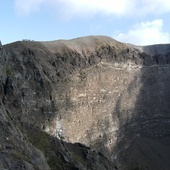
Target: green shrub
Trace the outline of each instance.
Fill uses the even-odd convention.
[[[6,72],[7,76],[12,76],[13,73],[12,72],[10,65],[7,64],[6,67]]]

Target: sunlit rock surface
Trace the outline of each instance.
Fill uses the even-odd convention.
[[[54,168],[55,160],[59,159],[56,153],[48,153],[53,151],[52,146],[60,145],[67,148],[61,149],[65,163],[58,162],[63,165],[57,168],[64,169],[65,164],[69,164],[67,168],[75,167],[81,169],[112,169],[116,168],[123,169],[133,169],[137,168],[150,169],[168,169],[170,165],[168,158],[170,151],[169,137],[170,133],[170,66],[170,45],[137,46],[121,43],[109,37],[101,36],[91,36],[69,40],[61,40],[50,42],[23,41],[3,46],[1,61],[0,69],[4,69],[1,73],[1,101],[3,107],[9,110],[14,122],[19,130],[26,136],[29,143],[44,153],[44,164],[49,168]],[[82,152],[74,153],[75,146],[69,143],[80,143],[83,150]],[[52,145],[45,140],[55,141]],[[96,161],[92,164],[93,156]],[[43,138],[43,141],[39,142],[36,141]],[[72,156],[66,154],[67,150]],[[83,153],[87,153],[84,159]],[[32,129],[38,133],[34,134]],[[43,135],[36,138],[41,133]]]

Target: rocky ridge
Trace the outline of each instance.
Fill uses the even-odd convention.
[[[1,167],[12,169],[20,167],[27,169],[69,169],[73,168],[82,169],[133,169],[137,168],[150,169],[168,169],[169,165],[168,157],[170,152],[169,137],[170,133],[169,129],[170,123],[169,115],[170,93],[170,80],[169,76],[170,72],[170,45],[157,45],[141,47],[128,44],[121,43],[109,37],[101,36],[91,36],[69,40],[61,40],[50,42],[23,41],[10,44],[1,47],[0,67],[1,71],[0,79],[1,85],[0,95],[1,99],[1,134],[2,138],[0,147]]]

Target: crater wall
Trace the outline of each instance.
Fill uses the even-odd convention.
[[[166,169],[169,165],[167,158],[170,147],[168,143],[170,132],[169,130],[170,122],[170,61],[169,45],[162,45],[143,47],[139,47],[121,43],[107,37],[87,37],[68,41],[44,42],[18,42],[4,47],[9,55],[9,66],[11,73],[6,84],[7,92],[4,99],[4,103],[13,109],[16,119],[24,123],[41,128],[44,131],[51,135],[67,142],[75,143],[77,142],[82,143],[103,154],[112,161],[116,161],[121,169],[137,167]]]

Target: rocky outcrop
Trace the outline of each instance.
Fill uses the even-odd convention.
[[[121,43],[108,37],[100,36],[91,36],[66,41],[62,40],[50,42],[23,41],[3,46],[5,55],[1,55],[1,59],[6,63],[0,66],[3,70],[1,75],[1,91],[2,107],[9,111],[4,111],[2,115],[10,114],[13,120],[9,121],[18,129],[18,134],[13,136],[20,138],[24,133],[26,137],[25,142],[28,149],[31,144],[31,150],[36,150],[41,156],[37,156],[44,164],[48,168],[69,169],[73,168],[82,169],[113,169],[118,167],[120,169],[133,169],[137,168],[150,169],[168,169],[170,165],[168,160],[170,147],[169,142],[170,131],[168,130],[170,125],[169,115],[170,93],[169,87],[170,83],[170,69],[169,65],[170,45],[157,45],[142,47]],[[33,163],[29,161],[29,166],[35,167],[37,162]],[[55,160],[59,160],[57,165]],[[57,147],[55,151],[52,148]]]
[[[100,169],[114,169],[117,167],[101,153],[98,153],[83,144],[77,143],[73,144],[64,142],[60,135],[60,140],[54,136],[47,134],[44,130],[46,124],[52,122],[54,116],[57,112],[57,107],[52,98],[52,94],[53,82],[48,77],[48,71],[47,73],[43,70],[41,65],[35,56],[43,57],[41,51],[36,52],[36,46],[34,50],[27,46],[27,41],[24,47],[22,43],[11,44],[12,48],[5,47],[1,48],[0,53],[0,118],[0,136],[1,134],[0,143],[0,169],[5,170],[5,169],[14,170],[27,170],[38,169],[42,170],[55,169]],[[47,53],[44,54],[44,60],[46,57]],[[34,45],[30,44],[34,47]]]
[[[16,169],[42,169],[48,170],[50,168],[49,167],[43,154],[38,150],[30,143],[29,143],[27,138],[25,134],[22,133],[19,127],[19,122],[14,118],[16,117],[12,114],[15,114],[15,110],[6,106],[6,101],[11,97],[12,99],[14,92],[12,91],[16,89],[13,88],[12,77],[12,72],[9,65],[8,60],[8,55],[2,47],[0,49],[0,104],[0,137],[1,135],[0,142],[0,169],[4,170],[7,169],[13,170]]]

